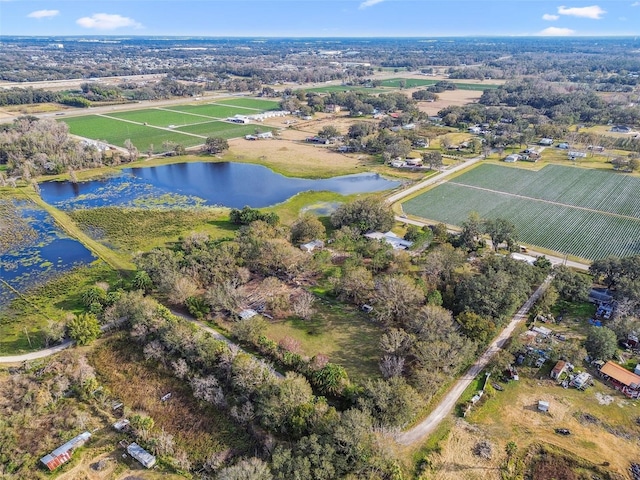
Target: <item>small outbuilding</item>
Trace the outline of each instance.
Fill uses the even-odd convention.
[[[148,469],[154,466],[156,462],[156,457],[148,452],[144,449],[134,442],[130,444],[127,448],[127,452],[135,459]]]
[[[306,252],[312,252],[313,250],[323,248],[325,245],[323,241],[318,239],[300,245],[300,249]]]
[[[538,410],[542,412],[549,412],[550,407],[550,403],[547,401],[540,400],[538,403]]]
[[[549,146],[553,145],[553,139],[549,138],[543,138],[537,143],[542,146]]]
[[[559,360],[551,371],[550,376],[553,379],[558,380],[561,375],[566,372],[568,366],[567,362],[563,361],[564,360]]]
[[[90,432],[86,431],[73,438],[47,455],[41,458],[40,460],[51,472],[71,459],[72,451],[85,444],[91,436]]]
[[[506,156],[504,160],[507,163],[514,163],[522,159],[521,155],[517,154],[511,154],[507,156]]]

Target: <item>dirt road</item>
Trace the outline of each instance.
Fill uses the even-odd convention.
[[[547,288],[551,280],[549,275],[518,311],[507,326],[493,341],[486,350],[461,378],[457,381],[438,405],[422,422],[397,437],[398,444],[411,445],[424,440],[433,432],[446,416],[452,412],[458,400],[462,394],[475,378],[487,365],[491,359],[502,347],[512,334],[518,324],[525,320],[530,309],[539,297]]]

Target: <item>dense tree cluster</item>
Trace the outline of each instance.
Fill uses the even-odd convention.
[[[11,124],[0,126],[0,164],[6,164],[8,174],[14,176],[21,176],[27,180],[36,175],[47,174],[55,174],[88,167],[99,167],[105,161],[103,153],[95,145],[78,142],[69,136],[67,124],[61,122],[57,122],[51,119],[38,119],[31,117],[20,117]]]

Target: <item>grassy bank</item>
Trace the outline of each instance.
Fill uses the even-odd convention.
[[[93,265],[78,268],[60,275],[56,278],[15,299],[9,304],[0,309],[0,355],[12,355],[40,349],[45,347],[45,337],[43,329],[47,326],[49,320],[60,321],[65,319],[67,315],[81,312],[85,309],[81,302],[81,295],[84,290],[98,282],[107,282],[113,284],[117,282],[118,276],[108,265],[101,261],[96,261]]]

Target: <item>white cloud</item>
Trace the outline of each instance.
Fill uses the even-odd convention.
[[[537,33],[540,36],[572,36],[575,32],[574,30],[567,28],[553,27],[549,27]]]
[[[550,21],[555,21],[559,19],[560,18],[558,15],[548,14],[544,14],[542,17],[543,20]]]
[[[637,1],[633,3],[630,5],[633,7],[639,7],[640,5],[640,1]]]
[[[603,17],[601,16],[607,12],[600,7],[601,6],[593,5],[594,6],[580,7],[572,7],[570,8],[563,6],[558,7],[558,14],[563,15],[594,19],[599,19]]]
[[[85,28],[100,30],[113,30],[118,28],[127,27],[141,28],[142,26],[140,23],[128,17],[125,17],[118,14],[97,13],[92,15],[91,17],[84,17],[80,18],[75,22],[79,25]]]
[[[60,12],[57,10],[39,10],[31,12],[26,17],[40,19],[45,18],[49,18],[57,16]]]
[[[383,2],[385,0],[366,0],[362,2],[359,7],[360,9],[364,9],[369,7]]]

